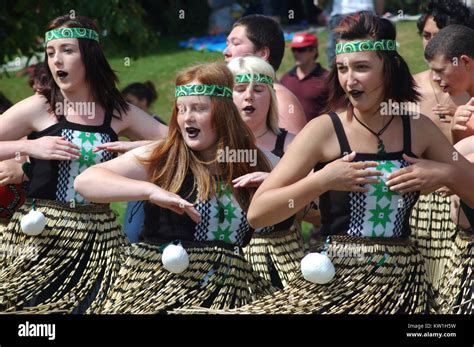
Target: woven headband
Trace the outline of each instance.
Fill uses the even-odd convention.
[[[263,74],[254,74],[248,73],[246,74],[237,74],[235,77],[235,82],[238,83],[249,83],[252,81],[259,83],[269,84],[267,85],[273,86],[273,80],[270,76]]]
[[[232,98],[232,91],[229,87],[214,85],[204,85],[200,84],[198,85],[182,85],[176,86],[175,91],[175,97],[185,96],[202,95],[208,96],[212,96]]]
[[[354,52],[371,51],[396,51],[396,40],[380,40],[376,41],[368,40],[363,41],[355,41],[336,43],[336,54],[350,53]]]
[[[99,42],[99,35],[95,30],[83,28],[59,28],[55,29],[45,32],[45,43],[46,43],[52,40],[66,38],[90,39]]]

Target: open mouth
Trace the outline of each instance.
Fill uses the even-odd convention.
[[[443,92],[446,92],[444,93],[448,92],[449,86],[448,85],[444,85],[439,87],[441,87],[442,88]]]
[[[364,93],[363,91],[355,90],[351,90],[347,92],[352,96],[352,97],[357,99],[358,98]]]
[[[58,70],[57,73],[57,75],[61,81],[62,80],[65,79],[68,75],[68,73],[62,70]]]
[[[251,114],[256,110],[255,107],[254,107],[250,105],[245,107],[241,110],[243,111],[247,114]]]
[[[197,137],[199,135],[200,131],[199,129],[192,127],[186,127],[185,129],[187,134],[189,138],[193,139]]]

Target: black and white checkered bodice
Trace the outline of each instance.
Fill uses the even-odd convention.
[[[367,185],[368,192],[329,191],[320,196],[320,207],[322,227],[321,232],[325,235],[346,234],[359,237],[407,237],[411,232],[409,221],[411,211],[419,196],[419,192],[401,194],[390,190],[385,183],[389,174],[409,165],[403,158],[404,153],[412,157],[416,157],[411,151],[411,142],[410,119],[403,116],[404,147],[402,151],[382,154],[358,153],[353,161],[373,161],[378,162],[378,166],[374,169],[383,172],[379,183]],[[341,157],[352,152],[341,122],[337,114],[329,113],[336,132],[341,149]],[[315,168],[316,172],[329,163],[320,163]]]
[[[66,140],[80,146],[80,158],[68,161],[31,159],[30,173],[31,177],[27,193],[27,198],[45,199],[71,203],[84,204],[89,202],[74,190],[74,180],[77,176],[88,168],[99,163],[105,162],[115,157],[115,154],[105,151],[93,152],[93,148],[104,143],[118,141],[118,136],[111,127],[112,111],[106,111],[104,119],[104,123],[98,126],[86,125],[68,122],[64,116],[59,119],[59,122],[39,132],[35,132],[29,135],[28,139],[37,139],[46,136],[63,136]]]
[[[217,194],[204,201],[200,201],[196,199],[196,193],[191,193],[193,185],[193,180],[192,175],[188,175],[179,194],[181,197],[185,198],[190,195],[186,200],[194,203],[195,209],[201,214],[201,222],[195,223],[187,214],[179,215],[168,209],[165,209],[150,203],[145,203],[145,217],[143,237],[145,242],[154,243],[158,243],[169,242],[177,240],[184,241],[205,242],[218,241],[226,244],[242,247],[248,244],[254,230],[247,221],[246,212],[242,209],[233,195],[231,188],[224,183],[220,183],[220,187]]]

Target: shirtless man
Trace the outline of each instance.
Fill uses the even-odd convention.
[[[423,95],[420,104],[420,112],[430,118],[438,127],[449,140],[453,143],[451,131],[451,120],[458,106],[466,104],[469,99],[468,93],[464,92],[456,94],[445,92],[433,79],[433,72],[429,69],[413,76],[419,88],[419,92]],[[422,37],[423,49],[425,49],[430,40],[443,28],[450,24],[456,24],[469,25],[469,10],[460,0],[449,0],[444,2],[436,1],[430,1],[425,12],[420,18],[417,23],[419,33]]]

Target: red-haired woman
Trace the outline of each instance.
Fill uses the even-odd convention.
[[[98,313],[159,313],[177,308],[206,307],[217,309],[237,307],[259,298],[273,290],[270,284],[253,271],[243,256],[241,248],[248,244],[253,232],[247,221],[246,212],[255,188],[235,188],[232,180],[252,172],[269,172],[270,166],[265,155],[255,145],[252,133],[242,120],[232,99],[233,76],[226,66],[214,63],[195,66],[180,72],[176,79],[176,98],[167,140],[131,151],[116,159],[90,168],[76,179],[75,188],[91,201],[101,202],[145,200],[144,242],[132,245],[129,255],[121,269],[117,280],[105,300],[96,300],[88,311]],[[178,254],[179,262],[170,264],[166,252],[170,249]],[[239,153],[246,156],[238,158]]]
[[[26,255],[21,253],[3,258],[1,263],[0,310],[10,312],[24,309],[32,312],[61,310],[65,312],[83,312],[91,298],[103,296],[116,274],[120,247],[127,244],[125,236],[116,222],[114,214],[106,204],[92,204],[74,190],[73,184],[75,177],[90,166],[112,159],[114,155],[105,151],[96,151],[101,144],[117,140],[120,135],[134,140],[157,139],[166,137],[167,127],[154,120],[138,108],[126,103],[116,86],[117,78],[107,61],[99,43],[99,30],[89,18],[62,16],[52,21],[45,37],[45,79],[43,87],[39,93],[18,103],[5,112],[0,119],[0,160],[13,158],[20,154],[29,156],[31,160],[31,177],[27,194],[28,201],[13,217],[3,233],[2,243],[10,245],[18,250],[35,250]],[[28,140],[18,140],[26,136]]]

